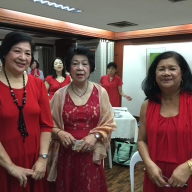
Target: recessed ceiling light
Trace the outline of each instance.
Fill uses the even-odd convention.
[[[47,1],[41,0],[29,0],[31,1],[39,3],[45,5],[61,9],[67,11],[71,12],[76,13],[82,12],[83,11],[72,7],[71,7],[60,4],[58,4],[54,2]]]
[[[173,3],[182,1],[186,1],[184,0],[167,0],[172,2],[173,2]]]
[[[121,21],[121,22],[110,23],[106,25],[109,25],[122,28],[125,27],[135,26],[139,24],[137,24],[125,21]]]

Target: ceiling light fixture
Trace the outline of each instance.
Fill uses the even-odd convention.
[[[182,1],[186,1],[184,0],[167,0],[174,3]]]
[[[71,12],[76,13],[82,12],[83,11],[72,7],[71,7],[60,4],[55,3],[53,2],[41,0],[29,0],[31,1],[39,3],[45,5],[61,9],[67,11]]]
[[[125,21],[120,21],[122,22],[108,23],[107,25],[113,26],[121,28],[126,27],[135,26],[139,24],[137,24]]]

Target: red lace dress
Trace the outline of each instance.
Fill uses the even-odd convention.
[[[50,191],[63,192],[107,192],[107,187],[104,170],[101,162],[100,165],[93,163],[92,159],[93,157],[92,153],[84,153],[80,152],[78,153],[72,150],[71,147],[67,148],[67,149],[61,145],[59,153],[57,179],[54,186],[56,189]],[[90,130],[97,126],[99,120],[100,114],[99,100],[98,95],[98,90],[93,86],[93,91],[86,104],[80,106],[76,106],[70,97],[68,93],[66,94],[65,103],[63,109],[63,116],[65,131],[69,132],[72,136],[78,140],[80,140],[86,136],[87,136]]]

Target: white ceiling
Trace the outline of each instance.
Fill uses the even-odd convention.
[[[93,0],[55,0],[55,3],[66,5],[80,9],[84,11],[81,13],[73,13],[62,10],[37,3],[35,3],[29,0],[0,0],[0,7],[3,8],[21,12],[28,13],[36,15],[50,18],[69,22],[83,25],[117,32],[129,31],[134,30],[145,29],[177,25],[186,24],[192,23],[192,0],[187,0],[175,3],[173,3],[167,0]],[[138,24],[138,26],[127,27],[123,28],[119,28],[107,25],[108,23],[119,22],[121,21],[126,21]],[[54,0],[50,0],[53,2]]]

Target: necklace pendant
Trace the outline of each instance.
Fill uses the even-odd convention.
[[[22,137],[23,135],[23,142],[25,142],[25,137],[29,135],[28,134],[25,123],[22,110],[25,104],[26,100],[26,93],[27,91],[25,89],[25,78],[23,73],[23,89],[24,91],[23,96],[22,103],[21,107],[19,104],[18,106],[18,99],[16,99],[15,94],[14,94],[9,81],[6,73],[4,68],[3,67],[5,77],[6,77],[7,82],[9,86],[11,95],[13,98],[13,102],[15,103],[19,110],[19,116],[17,124],[18,122],[18,129],[21,134]]]
[[[85,92],[81,95],[79,95],[75,92],[73,88],[73,84],[71,82],[71,86],[72,90],[76,96],[77,95],[79,97],[83,97],[81,96],[85,95],[86,91],[87,93],[88,85],[88,80],[87,82],[87,86]]]

